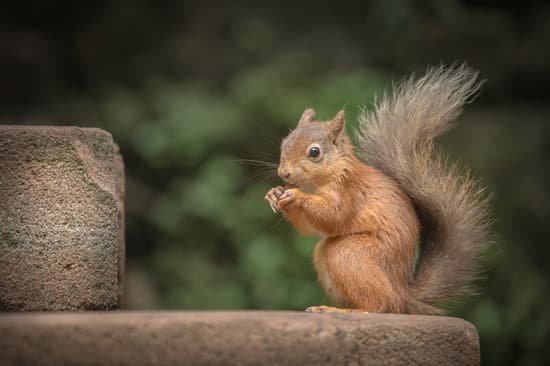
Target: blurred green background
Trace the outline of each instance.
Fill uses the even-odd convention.
[[[107,2],[33,1],[4,4],[0,16],[0,118],[3,123],[96,126],[110,131],[120,145],[127,166],[127,260],[126,307],[131,308],[215,309],[229,308],[298,309],[328,301],[317,284],[311,258],[315,238],[301,238],[264,204],[263,195],[277,180],[261,168],[238,162],[242,159],[278,160],[279,141],[295,124],[304,107],[315,107],[320,118],[330,118],[343,105],[351,128],[360,106],[371,104],[374,95],[411,72],[422,73],[428,65],[466,61],[488,80],[479,98],[467,107],[459,126],[441,140],[444,150],[455,159],[468,164],[493,194],[495,246],[487,258],[487,280],[481,283],[481,295],[463,302],[451,312],[474,323],[480,332],[483,364],[537,365],[549,362],[544,347],[550,343],[549,239],[550,235],[549,155],[550,149],[550,6],[544,1],[507,2],[484,0],[366,1],[232,2],[118,0]]]

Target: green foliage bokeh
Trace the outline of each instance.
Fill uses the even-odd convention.
[[[269,169],[245,163],[246,158],[278,162],[279,144],[306,107],[316,108],[319,118],[328,119],[344,106],[350,134],[361,105],[370,106],[376,96],[412,71],[421,74],[428,65],[468,61],[487,81],[477,101],[467,105],[460,125],[440,140],[441,148],[455,160],[470,167],[492,194],[494,244],[485,259],[486,280],[479,282],[480,296],[461,301],[449,313],[472,321],[480,332],[483,364],[547,364],[546,345],[550,340],[550,294],[548,290],[550,243],[549,103],[550,61],[550,6],[541,1],[529,0],[517,4],[445,0],[410,1],[276,2],[123,1],[84,4],[65,0],[19,3],[0,12],[6,41],[0,56],[0,116],[3,122],[92,126],[110,131],[120,146],[126,165],[126,218],[127,266],[125,294],[127,308],[214,309],[298,309],[329,302],[317,284],[311,257],[316,238],[301,238],[262,200],[267,190],[280,182]]]
[[[273,214],[263,198],[268,189],[278,182],[274,169],[267,169],[248,163],[249,159],[277,163],[279,142],[294,125],[304,106],[315,105],[321,118],[330,118],[340,108],[347,106],[350,131],[359,105],[372,102],[375,92],[381,92],[389,79],[379,72],[363,68],[342,73],[328,72],[305,78],[307,64],[306,60],[290,65],[282,60],[241,71],[223,91],[208,91],[208,85],[197,84],[189,86],[156,81],[145,85],[146,97],[138,97],[135,92],[125,90],[106,95],[100,104],[102,119],[123,147],[127,144],[149,168],[147,174],[159,173],[163,181],[154,181],[154,187],[160,189],[141,218],[155,231],[157,237],[149,256],[143,259],[142,270],[147,272],[158,291],[159,307],[216,309],[227,308],[273,308],[302,309],[312,304],[327,301],[316,282],[311,257],[315,238],[301,238],[277,215]],[[129,170],[130,188],[133,179]]]

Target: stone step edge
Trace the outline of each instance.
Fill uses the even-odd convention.
[[[30,364],[52,365],[61,364],[106,364],[129,365],[179,364],[190,365],[245,365],[268,364],[293,365],[372,364],[479,365],[479,340],[476,328],[465,320],[450,317],[384,314],[316,314],[288,311],[124,311],[118,312],[44,313],[0,313],[0,365]]]

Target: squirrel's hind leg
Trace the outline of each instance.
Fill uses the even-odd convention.
[[[373,238],[369,235],[363,234],[337,238],[326,238],[316,246],[314,254],[314,262],[321,284],[331,299],[337,304],[342,304],[345,308],[336,308],[312,307],[310,312],[350,312],[405,313],[406,294],[399,285],[406,279],[396,276],[389,276],[392,272],[384,268],[377,244],[372,242]]]

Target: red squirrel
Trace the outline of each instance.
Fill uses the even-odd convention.
[[[487,199],[478,182],[436,152],[433,140],[451,127],[461,111],[463,104],[475,96],[481,85],[477,80],[477,73],[465,66],[448,68],[442,67],[428,69],[426,75],[418,79],[412,77],[402,82],[375,104],[374,111],[361,111],[357,134],[357,147],[353,146],[346,132],[344,110],[339,111],[332,120],[326,122],[316,121],[313,109],[304,110],[297,126],[282,142],[278,174],[287,184],[270,189],[265,198],[275,212],[281,212],[301,235],[316,235],[321,238],[314,250],[314,263],[321,285],[332,300],[341,307],[313,306],[306,310],[312,312],[376,312],[438,314],[442,312],[439,306],[450,298],[472,294],[471,282],[477,278],[480,256],[488,243],[489,216]],[[420,256],[416,264],[418,245]]]

